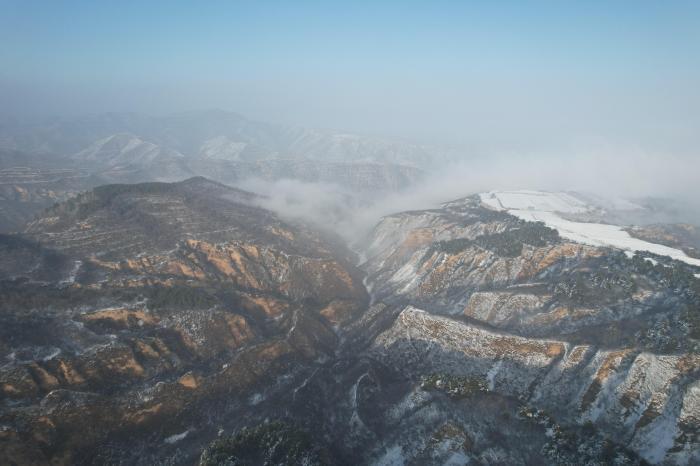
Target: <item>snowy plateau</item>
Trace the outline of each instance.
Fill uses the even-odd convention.
[[[625,231],[622,226],[602,223],[594,223],[569,220],[565,218],[566,214],[582,214],[603,210],[602,206],[590,204],[573,193],[533,191],[523,190],[519,191],[494,191],[480,194],[481,201],[487,206],[499,211],[503,211],[527,221],[542,222],[547,226],[557,230],[562,237],[577,242],[593,246],[607,246],[622,250],[632,254],[637,251],[667,256],[694,266],[700,266],[700,259],[690,257],[681,250],[635,238]],[[612,205],[619,210],[638,210],[643,208],[626,200],[613,200]]]

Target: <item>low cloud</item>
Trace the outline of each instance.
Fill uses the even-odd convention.
[[[238,185],[243,188],[267,196],[260,204],[286,218],[305,220],[334,231],[351,243],[363,239],[383,216],[403,211],[439,207],[442,203],[480,192],[493,190],[528,189],[558,191],[576,191],[611,198],[640,199],[652,197],[660,197],[672,200],[679,216],[674,220],[700,224],[700,188],[696,179],[700,169],[699,164],[686,158],[675,158],[645,154],[621,155],[612,151],[563,158],[554,156],[535,157],[506,155],[449,164],[428,174],[421,182],[405,190],[380,194],[359,194],[336,184],[326,183],[311,183],[288,179],[275,181],[248,179]]]

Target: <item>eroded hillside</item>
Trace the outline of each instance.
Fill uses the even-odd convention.
[[[392,325],[371,343],[370,357],[398,371],[415,386],[432,373],[443,381],[456,377],[483,381],[489,392],[518,401],[528,409],[542,410],[560,429],[588,429],[652,463],[692,464],[700,459],[698,387],[700,383],[699,340],[700,284],[694,267],[649,253],[638,253],[632,257],[614,249],[583,245],[561,238],[556,230],[487,208],[477,196],[446,204],[442,209],[398,214],[384,218],[374,231],[367,247],[366,268],[374,300],[402,310]],[[544,446],[537,451],[549,454],[549,460],[566,458],[566,453]],[[410,461],[417,453],[404,440],[396,443]],[[516,459],[508,447],[500,446],[507,463],[527,462],[524,458]],[[483,461],[483,453],[464,451],[465,455]],[[461,429],[474,429],[467,421]]]
[[[284,220],[257,206],[255,195],[197,177],[186,182],[104,186],[53,207],[29,225],[23,235],[2,235],[2,306],[0,387],[2,395],[0,450],[7,459],[28,464],[193,464],[225,464],[237,458],[255,462],[305,461],[309,464],[692,464],[700,461],[700,271],[689,264],[647,252],[631,255],[615,249],[573,242],[541,223],[527,222],[470,196],[431,210],[404,212],[382,218],[360,251],[363,264],[333,236]]]
[[[184,432],[211,437],[221,426],[242,424],[250,409],[264,397],[288,386],[302,368],[332,357],[340,337],[342,324],[359,314],[368,301],[359,271],[351,265],[351,253],[326,236],[279,220],[274,214],[250,205],[251,195],[200,178],[180,183],[104,186],[51,209],[28,227],[24,237],[3,237],[2,302],[0,341],[3,363],[0,371],[2,458],[18,464],[132,462],[138,457],[146,464],[168,455],[180,456],[170,437]],[[155,434],[161,447],[140,451],[138,442],[152,443]]]

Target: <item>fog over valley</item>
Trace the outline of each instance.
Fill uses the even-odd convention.
[[[0,465],[229,466],[700,465],[700,3],[686,0],[621,2],[479,1],[300,1],[118,2],[8,0],[0,12]]]

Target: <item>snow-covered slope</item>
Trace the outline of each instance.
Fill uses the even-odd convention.
[[[514,335],[494,332],[408,306],[401,313],[392,326],[375,340],[371,353],[390,367],[399,368],[409,373],[437,373],[473,377],[488,381],[489,391],[519,398],[544,409],[571,423],[595,422],[608,436],[626,445],[652,464],[698,464],[697,440],[690,433],[700,413],[698,402],[698,382],[695,375],[700,359],[694,354],[659,355],[630,348],[611,350],[550,339],[529,339]]]
[[[480,194],[482,204],[499,211],[505,211],[517,217],[527,221],[539,221],[557,230],[562,237],[577,242],[594,246],[608,246],[630,252],[639,251],[644,251],[673,258],[695,266],[700,266],[700,259],[691,258],[681,250],[635,238],[625,231],[622,226],[600,223],[592,223],[568,220],[560,214],[579,214],[601,210],[598,206],[590,204],[570,193],[529,191],[494,191]],[[625,209],[640,209],[642,208],[627,202]]]
[[[206,140],[201,146],[199,154],[202,158],[207,159],[226,160],[237,161],[241,159],[241,154],[248,144],[244,142],[236,141],[232,140],[226,136],[219,136]]]
[[[556,193],[522,190],[524,191],[499,191],[486,193],[481,195],[482,202],[491,207],[500,210],[524,210],[547,211],[573,213],[580,213],[592,210],[592,206],[568,193]]]
[[[183,158],[183,155],[173,150],[167,149],[147,141],[145,141],[131,134],[122,133],[110,136],[97,141],[90,146],[76,154],[73,158],[77,160],[88,162],[95,162],[111,166],[153,163],[157,161],[174,160]]]

